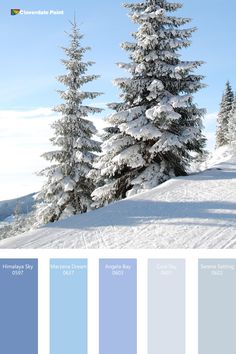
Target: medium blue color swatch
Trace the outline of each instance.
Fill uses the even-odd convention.
[[[99,291],[100,295],[99,300],[100,324],[99,347],[99,354],[137,354],[137,263],[135,259],[100,259],[100,287]]]
[[[50,263],[50,315],[51,319],[50,324],[50,354],[87,354],[87,260],[71,259],[53,259]]]
[[[0,353],[5,354],[14,354],[18,353],[23,354],[38,354],[38,261],[35,259],[0,259]]]

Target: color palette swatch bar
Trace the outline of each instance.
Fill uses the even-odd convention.
[[[50,341],[50,354],[87,354],[87,260],[71,259],[52,259],[50,262]]]
[[[14,354],[18,353],[29,354],[38,354],[38,262],[34,259],[0,259],[0,353],[5,354]]]
[[[185,354],[185,260],[169,260],[165,259],[161,260],[151,259],[148,264],[148,354]]]
[[[134,259],[100,259],[99,300],[99,310],[100,318],[99,322],[100,327],[99,338],[99,354],[137,354],[137,261]]]
[[[199,354],[210,354],[208,353],[220,354],[224,353],[231,354],[236,354],[235,324],[236,316],[236,260],[230,259],[206,259],[202,260],[199,260]]]

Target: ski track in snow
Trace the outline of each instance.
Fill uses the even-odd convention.
[[[197,174],[173,179],[152,190],[91,212],[66,219],[40,229],[31,231],[22,235],[0,241],[0,248],[134,248],[236,248],[236,158],[231,158],[231,160],[224,162],[213,168]]]

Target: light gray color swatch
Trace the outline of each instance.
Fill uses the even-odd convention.
[[[211,259],[209,260],[199,260],[199,354],[236,354],[236,260],[230,259]]]
[[[185,354],[185,260],[157,260],[153,259],[149,260],[148,281],[148,354]]]

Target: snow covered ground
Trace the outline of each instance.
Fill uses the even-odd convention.
[[[222,150],[211,159],[212,168],[191,176],[173,179],[152,190],[105,207],[82,215],[72,217],[43,228],[29,232],[19,236],[0,241],[0,248],[236,248],[236,157],[230,157],[227,151]]]

